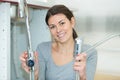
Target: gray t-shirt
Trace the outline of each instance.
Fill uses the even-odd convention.
[[[39,44],[37,48],[37,51],[39,55],[39,70],[40,68],[39,73],[39,80],[75,80],[75,71],[73,69],[74,60],[64,65],[60,66],[56,65],[54,62],[52,58],[51,51],[52,53],[51,48],[52,42],[44,42],[40,44]],[[86,70],[87,80],[94,80],[95,70],[96,72],[97,57],[97,53],[95,49],[91,50],[91,51],[87,53],[87,61]],[[82,51],[84,51],[91,47],[90,45],[83,45],[82,47]]]

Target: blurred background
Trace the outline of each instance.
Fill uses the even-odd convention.
[[[84,39],[84,43],[92,45],[106,38],[106,36],[120,34],[120,0],[28,0],[29,6],[30,30],[31,31],[32,43],[33,50],[35,50],[38,44],[45,41],[49,41],[51,40],[51,36],[49,32],[49,30],[46,24],[45,23],[45,16],[48,9],[50,7],[56,4],[63,4],[73,11],[73,13],[76,19],[76,23],[75,30],[77,31],[78,35]],[[18,9],[17,0],[2,0],[0,3],[0,45],[3,45],[0,47],[0,51],[1,55],[0,57],[1,63],[0,70],[2,74],[0,76],[0,80],[28,80],[28,75],[21,69],[19,57],[22,52],[27,50],[27,43],[26,28],[25,21],[22,19],[18,18]],[[98,54],[98,59],[96,72],[95,79],[93,80],[120,80],[120,57],[120,35],[109,40],[97,47],[96,47]]]

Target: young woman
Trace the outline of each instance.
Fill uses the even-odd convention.
[[[45,18],[46,23],[48,26],[51,33],[52,39],[52,41],[46,42],[44,42],[38,45],[38,46],[35,53],[35,76],[36,80],[75,80],[76,72],[77,71],[81,80],[94,80],[95,70],[96,70],[97,58],[97,53],[94,49],[87,53],[82,53],[75,56],[74,57],[74,52],[75,40],[77,37],[77,35],[74,29],[75,25],[75,19],[72,13],[66,6],[62,5],[55,5],[49,9],[46,15],[46,20]],[[27,57],[27,53],[25,51],[20,57],[22,67],[25,71],[29,73],[29,68],[26,64]],[[88,50],[87,49],[91,46],[83,44],[82,51]]]

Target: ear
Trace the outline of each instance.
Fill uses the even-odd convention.
[[[75,18],[73,16],[71,19],[72,28],[74,28],[75,24]]]

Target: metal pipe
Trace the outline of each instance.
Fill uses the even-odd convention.
[[[30,78],[28,79],[33,80],[35,79],[34,76],[34,56],[32,48],[31,39],[30,29],[29,20],[28,10],[27,1],[25,0],[20,1],[23,2],[24,11],[23,11],[25,14],[25,21],[27,29],[28,43],[28,57],[27,64],[30,68]],[[23,13],[22,16],[23,18]]]
[[[93,49],[97,47],[107,41],[115,37],[119,36],[120,38],[120,34],[113,34],[115,35],[111,35],[104,38],[104,39],[97,42],[90,48],[85,51],[81,52],[83,53],[87,53]],[[82,41],[79,40],[82,40],[77,38],[76,41],[77,46],[74,46],[78,48],[76,49],[75,50],[75,54],[76,54],[80,53],[82,46]],[[80,80],[80,77],[78,72],[76,70],[76,79],[74,80]]]
[[[82,49],[83,40],[80,38],[76,38],[75,41],[76,41],[75,52],[75,56],[78,54],[80,54]],[[80,80],[79,72],[77,70],[76,72],[76,76],[75,80]]]
[[[90,48],[83,52],[84,53],[86,53],[95,48],[107,41],[115,37],[119,36],[120,38],[120,34],[116,34],[108,36],[107,37],[102,40],[101,40],[97,42]]]

